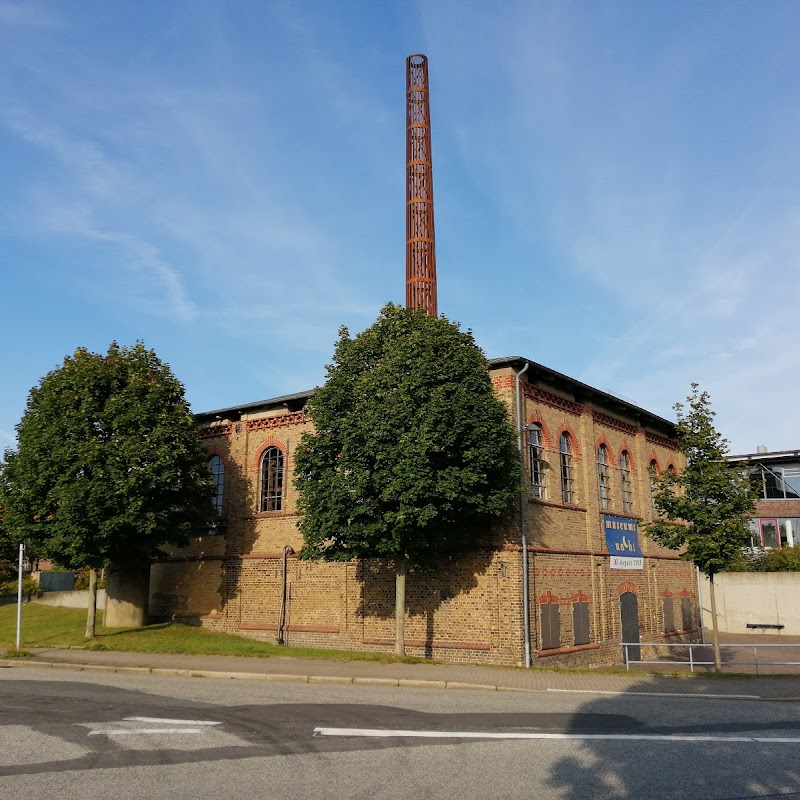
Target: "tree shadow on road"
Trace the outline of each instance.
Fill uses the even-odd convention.
[[[749,798],[800,795],[800,769],[797,754],[800,749],[800,714],[794,705],[733,698],[729,694],[758,695],[758,681],[748,680],[736,681],[736,691],[732,691],[731,679],[698,678],[686,680],[685,696],[659,696],[659,683],[646,679],[618,695],[597,697],[583,704],[565,732],[582,735],[583,722],[587,717],[614,719],[634,718],[640,723],[625,730],[612,730],[604,725],[594,732],[598,738],[580,738],[578,747],[552,764],[547,784],[566,800],[608,800],[612,798]],[[779,741],[782,737],[798,740],[793,743]],[[787,686],[787,694],[800,694]]]

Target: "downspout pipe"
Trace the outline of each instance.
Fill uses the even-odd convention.
[[[529,596],[529,572],[526,529],[525,524],[525,508],[526,494],[520,485],[519,498],[519,516],[520,536],[522,552],[522,585],[523,623],[524,663],[526,668],[531,668],[531,634]],[[521,376],[529,369],[531,363],[526,361],[525,365],[519,372],[515,372],[515,390],[517,434],[521,473],[521,477],[524,476],[524,435],[525,427],[522,414]]]

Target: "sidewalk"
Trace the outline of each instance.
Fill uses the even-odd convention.
[[[654,694],[800,701],[800,676],[727,677],[717,678],[704,675],[681,677],[635,673],[572,672],[453,664],[418,664],[298,659],[281,657],[257,658],[232,656],[185,655],[56,649],[36,649],[32,658],[18,659],[0,659],[0,668],[42,667],[60,669],[207,678],[391,686],[412,688],[465,689],[535,692],[573,692],[605,694]]]

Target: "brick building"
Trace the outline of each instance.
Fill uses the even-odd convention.
[[[750,520],[753,548],[773,549],[800,544],[800,450],[769,452],[766,447],[760,446],[755,453],[728,456],[728,461],[735,467],[747,471],[758,497],[754,516]]]
[[[663,642],[693,637],[698,626],[695,577],[693,567],[647,539],[637,526],[653,516],[648,468],[680,469],[672,422],[519,356],[490,361],[492,382],[519,429],[526,484],[514,523],[487,533],[486,545],[426,573],[410,573],[407,579],[406,640],[408,653],[448,660],[506,664],[609,663],[621,660],[621,641]],[[367,560],[344,563],[316,563],[296,559],[302,540],[297,528],[297,498],[291,477],[293,454],[302,434],[314,424],[304,411],[310,391],[196,415],[218,487],[216,527],[151,569],[150,616],[193,621],[206,627],[295,644],[364,650],[391,650],[394,642],[394,574],[391,564]]]

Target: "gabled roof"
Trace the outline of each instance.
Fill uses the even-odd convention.
[[[534,377],[572,395],[579,402],[591,402],[614,412],[635,418],[642,423],[662,429],[674,435],[675,423],[637,406],[630,401],[591,386],[522,356],[508,356],[489,359],[490,367],[495,368],[510,367],[517,372],[528,363],[529,367],[525,377]]]
[[[612,412],[637,420],[642,424],[661,430],[671,435],[674,434],[674,423],[637,406],[624,399],[598,389],[521,356],[508,356],[489,359],[490,369],[500,369],[508,366],[517,372],[527,364],[529,365],[526,376],[551,385],[556,389],[569,393],[579,402],[591,402]],[[314,393],[313,389],[234,406],[196,413],[195,418],[202,422],[211,422],[217,419],[239,419],[243,414],[284,406],[289,407],[293,410],[300,410]]]
[[[239,417],[248,412],[285,405],[294,405],[302,407],[305,403],[314,393],[314,389],[248,403],[194,414],[195,418],[199,420],[208,421],[218,418],[226,418]]]

